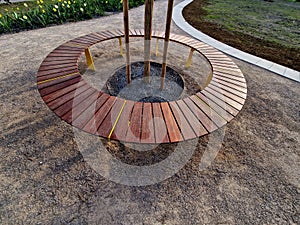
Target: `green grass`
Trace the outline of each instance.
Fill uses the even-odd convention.
[[[241,0],[209,0],[207,5],[204,8],[207,12],[206,20],[223,26],[228,30],[241,32],[258,38],[291,47],[296,47],[300,45],[300,37],[299,33],[300,21],[300,3],[292,0],[275,0],[271,2],[260,0],[247,0],[249,1]]]
[[[0,4],[0,34],[4,33],[17,32],[23,30],[35,29],[52,25],[61,24],[67,22],[77,21],[89,19],[101,16],[103,16],[105,11],[114,12],[122,10],[122,0],[36,0],[36,1],[8,4]],[[129,7],[135,7],[144,3],[144,0],[129,0]]]

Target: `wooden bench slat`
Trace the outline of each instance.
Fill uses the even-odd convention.
[[[186,98],[183,100],[185,103],[198,119],[208,132],[211,132],[217,129],[218,128],[210,118],[200,109],[198,107],[190,98]]]
[[[73,125],[88,132],[90,131],[85,129],[89,121],[91,121],[94,117],[96,113],[108,99],[110,96],[104,93],[100,92],[98,94],[98,98],[80,115],[81,116],[77,118],[72,122],[72,126]]]
[[[105,118],[106,117],[113,106],[116,100],[116,98],[111,96],[110,95],[104,103],[94,114],[94,115],[88,122],[84,127],[83,129],[88,132],[93,134],[97,134],[98,127],[100,126]]]
[[[151,103],[144,103],[143,106],[142,124],[141,131],[141,143],[155,143],[155,134],[153,117],[152,112],[152,108]]]
[[[42,97],[49,94],[61,89],[62,89],[73,84],[79,83],[82,79],[82,77],[78,74],[71,76],[60,79],[57,79],[51,82],[49,82],[38,85],[39,90],[40,94]]]
[[[246,86],[247,88],[246,83],[234,80],[224,77],[214,74],[214,75],[213,77],[218,79],[221,80],[229,82],[229,83],[237,85],[244,88],[245,90]]]
[[[230,79],[236,82],[244,83],[245,84],[246,82],[244,77],[240,76],[233,75],[224,73],[222,73],[214,71],[214,75],[219,77],[226,78]]]
[[[73,101],[73,105],[72,110],[69,111],[61,117],[61,118],[69,123],[71,123],[76,119],[91,105],[95,102],[99,95],[99,92],[92,88],[89,89],[89,90],[85,92],[80,95],[76,96],[72,101]]]
[[[210,107],[223,118],[228,122],[234,118],[235,117],[223,108],[217,104],[209,98],[202,94],[203,93],[198,92],[196,95],[205,103]]]
[[[195,138],[197,137],[195,133],[190,125],[186,119],[184,115],[178,106],[175,102],[169,102],[171,109],[179,127],[184,139],[186,140]]]
[[[205,102],[200,98],[196,96],[198,95],[194,95],[189,98],[210,118],[211,122],[212,121],[219,127],[220,127],[224,126],[227,122],[227,121]]]
[[[229,92],[244,99],[246,99],[247,95],[246,93],[239,91],[235,89],[222,84],[217,82],[214,80],[212,80],[209,85],[210,85],[220,88]]]
[[[98,129],[98,135],[102,136],[103,137],[108,137],[118,117],[118,116],[121,112],[121,110],[125,100],[124,99],[116,98],[115,104],[113,106]]]
[[[61,71],[55,73],[51,73],[44,75],[39,75],[40,73],[38,74],[37,81],[38,82],[45,82],[47,80],[53,79],[65,76],[70,76],[74,74],[79,74],[79,72],[77,68],[76,69],[70,68],[72,69],[64,70],[64,69]]]
[[[197,136],[201,136],[207,134],[207,131],[203,125],[198,119],[195,115],[190,109],[186,103],[182,100],[181,100],[176,101],[176,102],[183,113],[187,119],[187,120],[193,129]]]
[[[54,112],[60,117],[67,122],[70,123],[72,122],[72,112],[74,108],[75,107],[86,99],[95,91],[93,88],[89,87],[88,89],[82,92],[77,94],[77,91],[74,95],[73,98],[72,98],[67,102],[58,107],[59,108],[54,109]]]
[[[226,102],[225,99],[220,99],[214,95],[209,92],[205,90],[204,89],[201,93],[213,101],[228,112],[232,115],[235,116],[237,115],[239,111],[235,108]]]
[[[242,106],[243,108],[244,99],[242,99],[243,102],[241,103],[228,97],[226,97],[228,96],[222,93],[224,92],[220,91],[220,92],[214,90],[209,87],[208,86],[205,90],[210,93],[217,97],[218,98],[224,101],[228,104],[237,109],[237,110],[241,110]],[[227,95],[227,92],[226,93]]]
[[[212,90],[221,94],[243,105],[245,101],[245,99],[238,96],[227,91],[215,86],[210,84],[209,86],[208,84],[207,90]]]
[[[59,68],[56,68],[42,71],[38,71],[38,76],[40,77],[48,75],[55,74],[67,71],[73,70],[78,71],[78,67],[76,65],[74,66],[75,65],[71,66]]]
[[[68,93],[60,97],[55,99],[47,104],[50,109],[53,110],[57,109],[59,107],[67,104],[67,102],[71,100],[78,95],[84,92],[90,88],[90,86],[86,85],[80,87],[79,88]]]
[[[43,61],[41,65],[42,66],[54,65],[58,64],[58,63],[63,65],[64,64],[68,64],[73,63],[77,64],[77,60],[73,59],[69,60],[71,59],[67,59],[65,60],[61,60],[57,61],[53,60],[54,61],[47,60],[49,61]]]
[[[169,141],[166,124],[162,113],[160,103],[152,103],[153,114],[154,120],[155,138],[156,143],[168,143]]]
[[[48,55],[47,58],[44,59],[43,63],[46,62],[62,62],[66,60],[75,60],[77,61],[79,57],[80,56],[56,56]]]
[[[85,80],[81,80],[80,82],[73,84],[62,89],[61,89],[49,94],[42,97],[44,101],[48,104],[49,102],[54,100],[62,96],[67,94],[68,93],[73,91],[84,85],[88,85],[87,84]]]
[[[178,142],[183,140],[180,130],[173,115],[168,103],[167,102],[163,102],[161,103],[160,103],[166,125],[170,141],[173,142]]]
[[[70,62],[72,63],[63,64],[45,65],[41,65],[39,69],[39,73],[43,71],[47,71],[57,69],[63,68],[78,67],[77,64],[77,62]]]
[[[135,142],[139,143],[141,138],[141,126],[142,120],[141,122],[142,117],[143,103],[141,102],[136,102],[133,108],[132,114],[130,119],[130,123],[126,136],[126,142]]]
[[[215,77],[213,77],[212,80],[213,81],[217,83],[222,84],[228,87],[244,93],[247,94],[247,88],[236,85],[231,83],[227,81],[225,81]]]
[[[123,111],[117,124],[111,136],[111,138],[116,140],[125,141],[126,139],[126,134],[130,124],[129,122],[131,117],[131,115],[135,102],[127,100],[126,104],[124,107]]]

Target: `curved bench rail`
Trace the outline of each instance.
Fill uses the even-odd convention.
[[[42,98],[49,108],[63,120],[72,125],[89,133],[103,137],[127,142],[144,143],[172,143],[191,139],[205,135],[225,125],[237,115],[244,105],[247,94],[247,86],[244,76],[236,64],[225,55],[212,47],[197,40],[188,37],[171,34],[170,41],[182,44],[203,55],[208,61],[212,68],[212,74],[206,87],[196,94],[177,101],[157,103],[148,103],[136,102],[112,96],[95,89],[83,79],[78,69],[78,61],[80,57],[90,46],[106,40],[124,37],[124,32],[119,30],[92,33],[69,41],[59,46],[48,55],[41,64],[37,74],[37,86]],[[143,30],[130,30],[130,37],[144,37]],[[153,31],[152,38],[164,39],[164,32]]]

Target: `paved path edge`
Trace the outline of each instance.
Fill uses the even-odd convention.
[[[237,49],[216,40],[196,29],[189,24],[184,18],[182,14],[184,7],[191,3],[194,0],[186,0],[174,6],[173,14],[172,18],[176,25],[184,31],[195,38],[210,45],[223,52],[234,57],[242,60],[265,69],[287,78],[295,81],[300,82],[300,72],[284,66],[278,64],[264,59],[250,54]]]

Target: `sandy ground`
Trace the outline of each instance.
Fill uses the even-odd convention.
[[[95,31],[119,28],[122,23],[122,13],[107,17],[25,32],[0,36],[1,53],[0,80],[0,194],[0,224],[99,224],[103,225],[136,224],[166,224],[171,225],[194,224],[300,224],[299,210],[300,166],[299,152],[300,140],[300,87],[297,83],[241,61],[234,59],[245,75],[248,86],[248,96],[244,107],[235,119],[223,129],[201,138],[193,143],[185,143],[181,148],[193,154],[181,170],[169,178],[151,185],[139,187],[130,186],[111,181],[97,171],[82,151],[82,144],[93,144],[94,137],[76,130],[57,117],[43,102],[36,88],[36,74],[40,64],[51,50],[70,39]],[[181,146],[160,146],[160,150],[151,155],[146,152],[142,161],[136,162],[130,157],[143,155],[129,150],[124,154],[114,152],[119,144],[115,142],[106,142],[102,140],[106,148],[120,160],[137,165],[147,165],[159,162],[169,156],[173,150]],[[155,4],[154,28],[161,30],[167,5],[166,1],[158,0]],[[130,22],[132,28],[143,28],[143,7],[130,10]],[[172,33],[185,34],[173,24]],[[205,165],[205,158],[211,158]]]

